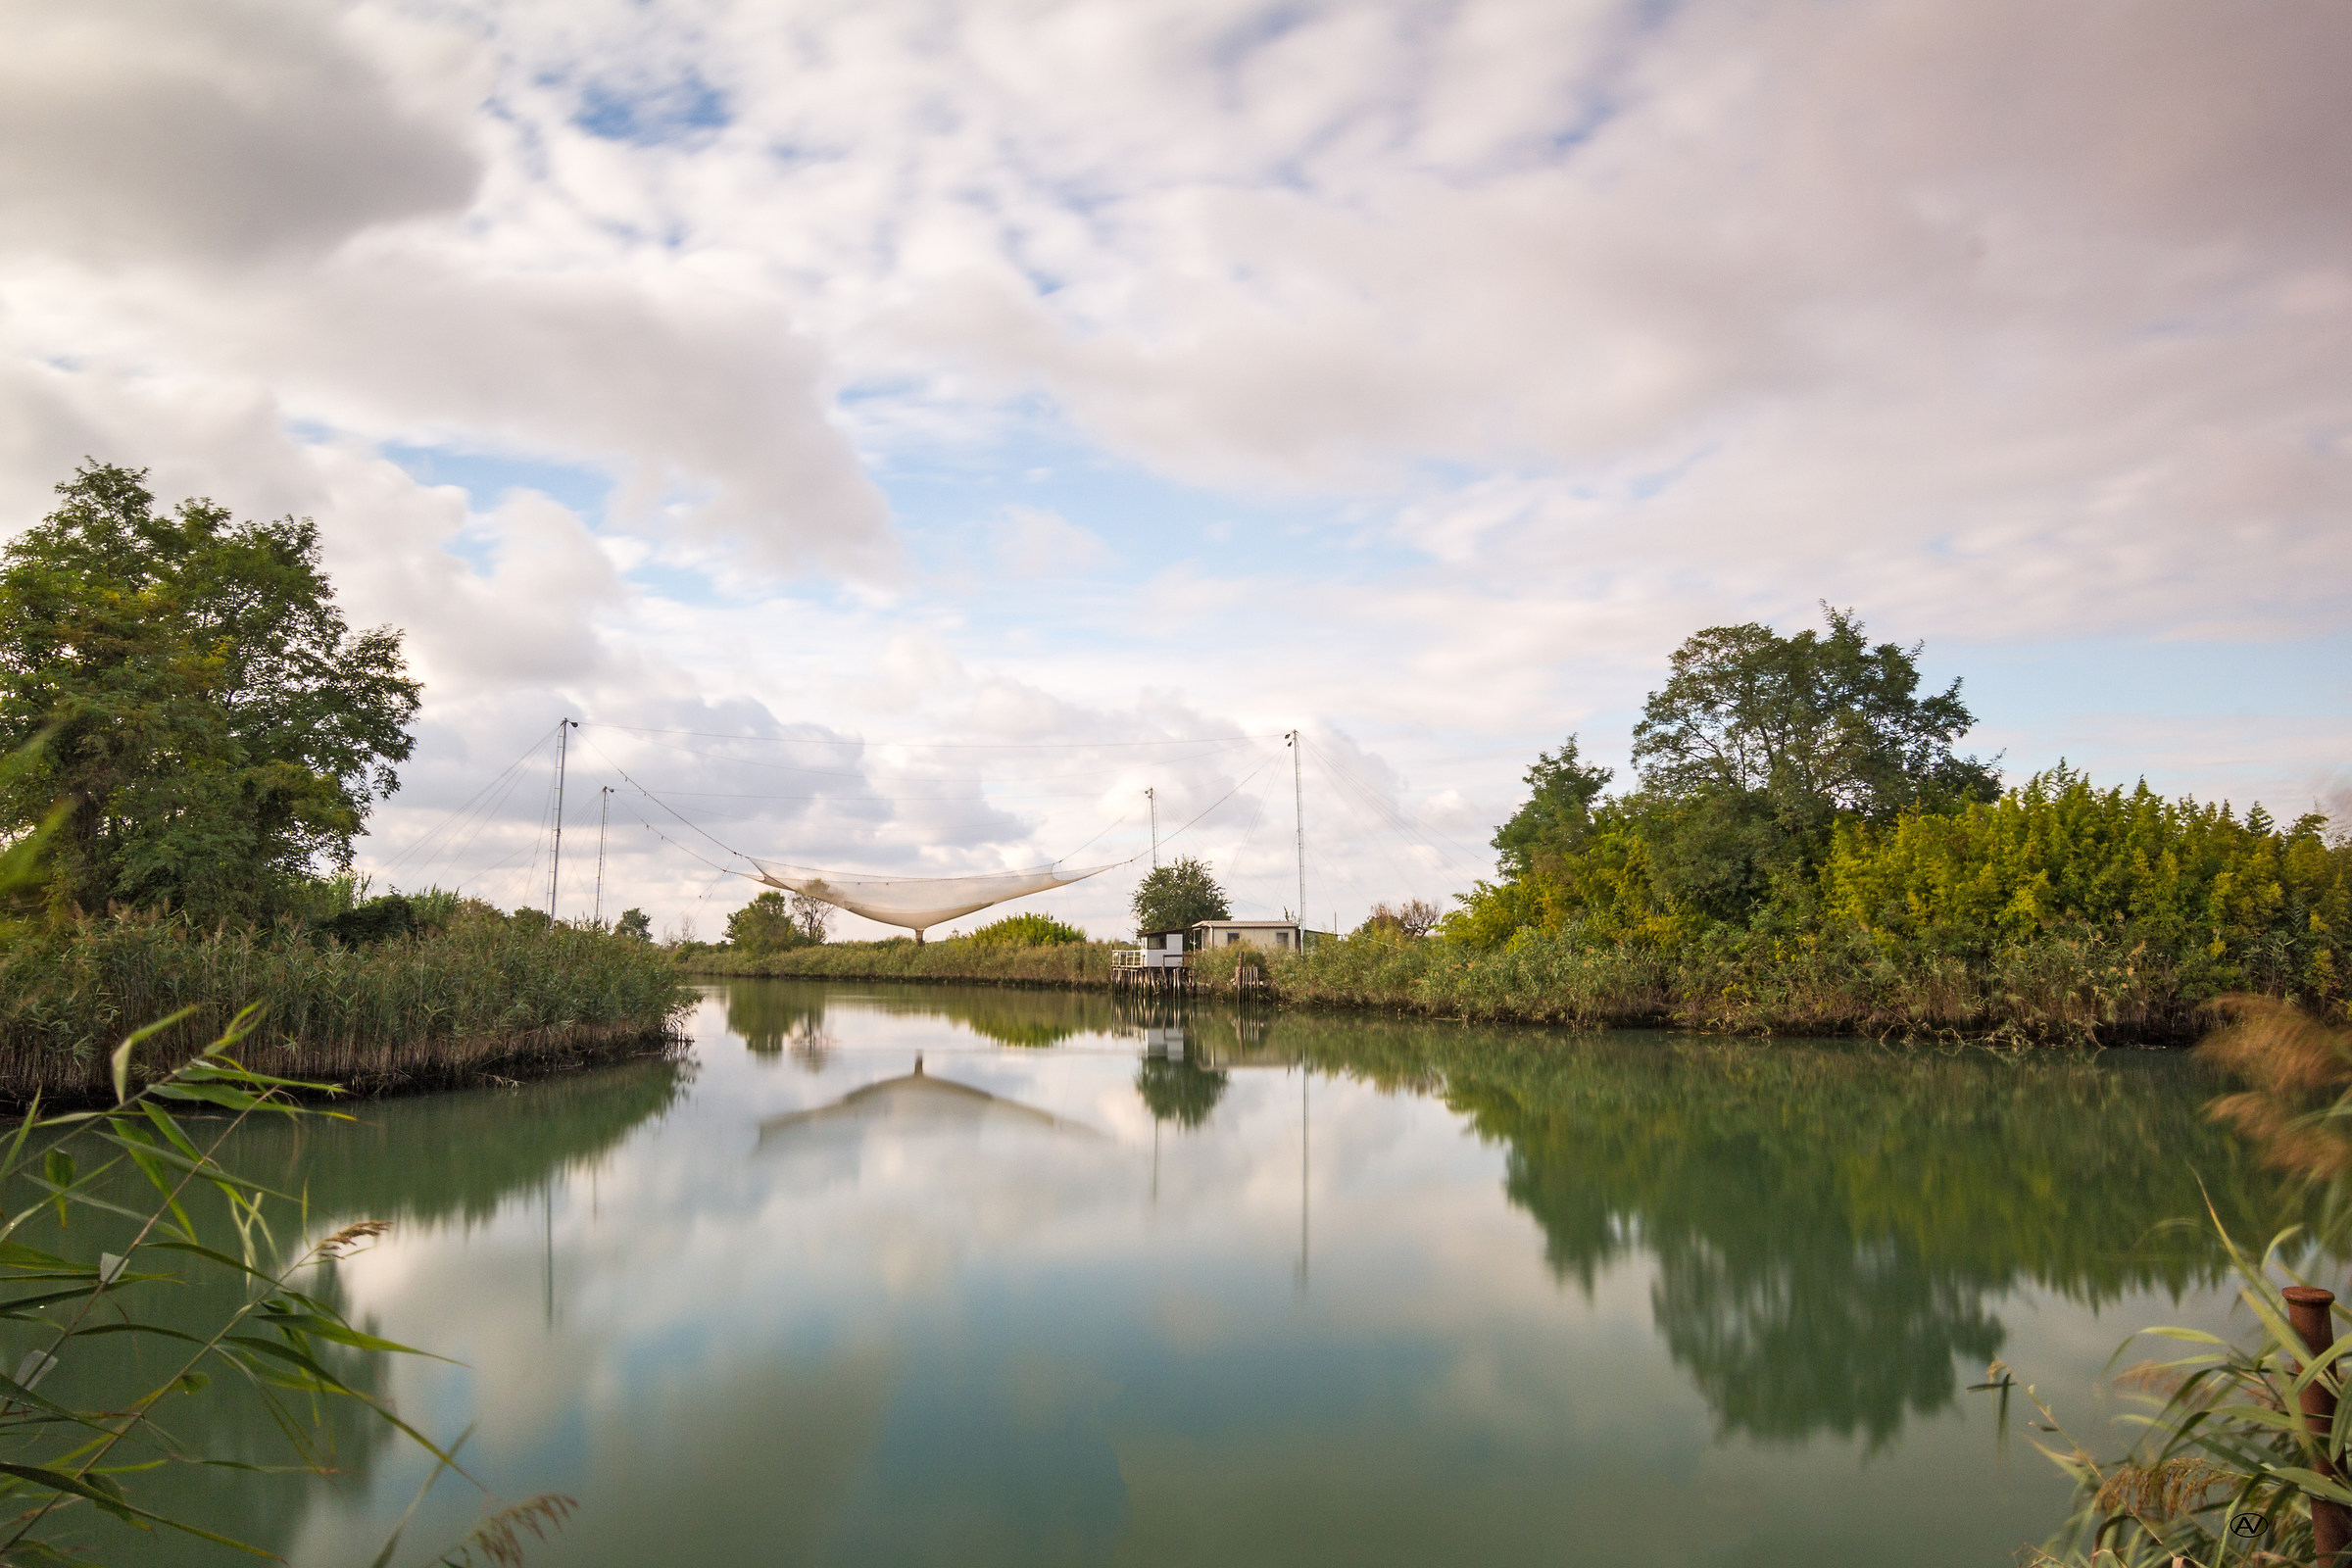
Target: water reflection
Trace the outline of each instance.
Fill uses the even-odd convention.
[[[1823,1431],[1885,1443],[1911,1417],[1949,1408],[1963,1379],[2001,1349],[2008,1332],[1985,1300],[2029,1282],[2091,1305],[2151,1289],[2176,1294],[2222,1279],[2225,1263],[2207,1229],[2157,1230],[2158,1221],[2200,1212],[2206,1184],[2224,1220],[2242,1235],[2264,1235],[2287,1208],[2281,1183],[2248,1166],[2241,1148],[2201,1113],[2211,1084],[2183,1062],[2135,1054],[1912,1053],[1840,1043],[1697,1041],[1650,1035],[1579,1035],[1088,999],[1098,1031],[1141,1048],[1134,1087],[1155,1122],[1201,1129],[1239,1070],[1298,1067],[1441,1100],[1506,1152],[1504,1196],[1539,1222],[1550,1269],[1590,1294],[1602,1270],[1636,1250],[1656,1259],[1651,1307],[1661,1339],[1726,1431],[1789,1442]],[[894,1013],[929,1013],[998,1038],[1004,1002],[988,993],[907,990],[887,999]],[[1025,997],[1032,1014],[1061,999]]]
[[[1203,1126],[1231,1082],[1228,1071],[1205,1068],[1180,1054],[1173,1057],[1162,1054],[1144,1057],[1135,1079],[1136,1090],[1156,1122],[1173,1122],[1186,1130]]]
[[[477,1225],[516,1203],[546,1205],[565,1172],[589,1172],[621,1142],[676,1103],[693,1076],[680,1060],[649,1060],[573,1075],[526,1089],[452,1093],[358,1106],[353,1120],[263,1118],[246,1126],[228,1153],[231,1166],[308,1204],[315,1235],[359,1215],[392,1220],[405,1229]],[[384,1425],[347,1401],[293,1398],[287,1411],[310,1454],[297,1453],[269,1410],[270,1393],[233,1380],[219,1380],[201,1411],[173,1411],[174,1424],[202,1419],[210,1453],[247,1468],[161,1468],[139,1476],[142,1504],[281,1554],[290,1548],[306,1495],[362,1498],[392,1445]],[[120,1407],[149,1391],[158,1360],[142,1346],[115,1357],[70,1358],[48,1388],[86,1407]],[[181,1284],[145,1303],[152,1321],[209,1335],[247,1302],[243,1283],[225,1270],[183,1269]],[[47,1210],[32,1214],[16,1239],[41,1249],[122,1247],[135,1222],[128,1217],[77,1211],[70,1239]],[[388,1394],[391,1369],[383,1355],[321,1345],[338,1377],[372,1397]],[[186,1539],[108,1542],[107,1560],[179,1562],[213,1561],[212,1549]],[[200,1185],[181,1198],[215,1236],[236,1235],[216,1194]],[[330,1263],[297,1284],[340,1310],[351,1305],[342,1272]],[[103,1196],[132,1211],[153,1207],[153,1190],[126,1171]],[[0,1321],[0,1360],[14,1366],[43,1328]],[[279,1207],[266,1210],[278,1241],[293,1245],[299,1217]],[[325,1477],[270,1472],[314,1459],[328,1466]],[[140,1464],[157,1457],[133,1446],[126,1462]],[[552,1249],[545,1285],[552,1311]]]
[[[868,1084],[828,1104],[768,1118],[759,1124],[759,1150],[807,1145],[840,1137],[861,1142],[870,1131],[921,1136],[1005,1126],[1099,1138],[1094,1129],[1002,1096],[927,1073],[919,1054],[909,1073]]]
[[[702,1012],[697,1068],[660,1063],[494,1094],[363,1106],[358,1127],[262,1131],[244,1164],[305,1184],[318,1207],[404,1220],[392,1246],[334,1286],[393,1335],[463,1358],[466,1372],[377,1365],[368,1372],[439,1432],[478,1419],[480,1472],[507,1494],[561,1489],[590,1500],[592,1521],[533,1563],[1748,1562],[1990,1560],[2040,1530],[2064,1488],[2029,1465],[2004,1468],[1957,1391],[1994,1350],[2039,1334],[2098,1361],[2135,1326],[2140,1297],[2189,1295],[2222,1277],[2221,1260],[2195,1231],[2150,1234],[2200,1205],[2202,1175],[2223,1213],[2250,1235],[2279,1211],[2273,1180],[2199,1113],[2210,1089],[2185,1062],[1583,1035],[1199,1007],[1021,992],[736,983]],[[356,1435],[343,1477],[235,1477],[236,1514],[265,1544],[303,1563],[367,1560],[420,1476]],[[1636,1550],[1593,1523],[1629,1511],[1664,1524]],[[267,1434],[239,1432],[254,1463],[274,1462]],[[2131,1299],[2134,1321],[2094,1321],[2092,1309]]]
[[[572,1171],[589,1172],[630,1136],[676,1105],[692,1084],[694,1068],[684,1060],[651,1059],[567,1075],[518,1088],[447,1093],[358,1105],[351,1120],[265,1120],[249,1126],[235,1147],[236,1168],[287,1193],[305,1193],[313,1209],[337,1216],[359,1215],[402,1222],[485,1221],[517,1196],[541,1193]]]
[[[839,1043],[825,1028],[823,997],[793,988],[738,987],[724,999],[726,1026],[756,1058],[774,1059],[788,1053],[808,1071],[819,1074],[832,1059]]]

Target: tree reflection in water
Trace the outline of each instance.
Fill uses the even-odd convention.
[[[1203,1126],[1230,1084],[1227,1071],[1204,1068],[1189,1059],[1148,1055],[1141,1064],[1135,1081],[1137,1092],[1157,1122],[1172,1122],[1189,1131]]]
[[[726,1026],[755,1056],[773,1059],[788,1052],[809,1073],[820,1073],[831,1060],[838,1044],[824,1026],[825,1003],[822,994],[807,988],[737,986],[728,989],[724,999]]]
[[[1438,1078],[1442,1097],[1506,1152],[1506,1195],[1542,1225],[1552,1270],[1590,1292],[1601,1267],[1638,1249],[1657,1259],[1652,1308],[1669,1352],[1692,1377],[1725,1431],[1788,1441],[1825,1430],[1884,1443],[1911,1416],[1950,1405],[1962,1367],[1983,1365],[2005,1335],[1984,1299],[2030,1283],[2094,1305],[2134,1290],[2181,1291],[2221,1280],[2225,1264],[2207,1229],[2154,1230],[2163,1220],[2201,1212],[2203,1176],[2225,1220],[2259,1235],[2282,1208],[2279,1185],[2247,1168],[2238,1147],[2200,1112],[2208,1088],[2200,1076],[2116,1053],[2103,1059],[1638,1037],[1500,1041],[1485,1030],[1436,1037],[1406,1029],[1379,1047],[1316,1043],[1319,1064],[1380,1080],[1405,1067],[1407,1082]]]
[[[1840,1042],[1739,1041],[1648,1033],[1585,1034],[1323,1014],[1241,1014],[1219,1006],[1135,1009],[1096,997],[905,987],[880,1000],[893,1010],[950,1016],[997,1039],[1017,1019],[1025,1033],[1185,1031],[1184,1059],[1145,1056],[1135,1086],[1156,1119],[1200,1128],[1227,1087],[1227,1066],[1300,1062],[1391,1092],[1435,1096],[1505,1152],[1505,1197],[1537,1220],[1553,1273],[1591,1294],[1602,1269],[1639,1252],[1656,1259],[1652,1306],[1665,1346],[1707,1399],[1723,1431],[1784,1442],[1826,1431],[1885,1443],[1911,1417],[1949,1407],[1962,1379],[1998,1351],[2006,1332],[1987,1299],[2031,1285],[2093,1306],[2140,1290],[2178,1294],[2221,1281],[2226,1268],[2208,1225],[2161,1226],[2203,1215],[2206,1194],[2237,1234],[2268,1236],[2291,1206],[2284,1187],[2204,1113],[2216,1080],[2161,1054],[1905,1049]]]

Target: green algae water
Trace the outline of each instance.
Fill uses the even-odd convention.
[[[1149,1013],[1094,996],[748,980],[711,988],[691,1022],[692,1054],[514,1088],[362,1104],[354,1121],[255,1128],[228,1160],[339,1219],[388,1218],[393,1233],[327,1282],[357,1323],[451,1359],[352,1357],[357,1378],[443,1441],[471,1428],[462,1459],[503,1500],[563,1492],[581,1507],[532,1564],[924,1565],[2001,1564],[2062,1517],[2067,1493],[2011,1405],[1968,1389],[1999,1355],[2087,1437],[2108,1431],[2096,1378],[2124,1336],[2154,1322],[2238,1329],[2217,1251],[2194,1225],[2206,1190],[2234,1228],[2264,1236],[2282,1211],[2274,1183],[2201,1112],[2216,1087],[2180,1054],[2052,1055],[1561,1032],[1205,1008]],[[230,1473],[149,1498],[307,1565],[368,1564],[427,1475],[426,1461],[345,1411],[324,1412],[333,1475]],[[464,1533],[480,1494],[444,1476],[407,1531],[406,1563]],[[205,1434],[259,1467],[286,1463],[283,1440],[230,1390]],[[106,1535],[100,1556],[119,1563],[250,1561],[189,1542]]]

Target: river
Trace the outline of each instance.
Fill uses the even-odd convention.
[[[2154,1322],[2231,1323],[2218,1258],[2199,1233],[2150,1230],[2198,1209],[2201,1174],[2234,1224],[2268,1224],[2272,1186],[2200,1113],[2214,1087],[2178,1054],[2029,1054],[1516,1029],[1204,1008],[1152,1015],[1089,995],[744,981],[711,987],[690,1021],[691,1054],[520,1087],[363,1104],[354,1123],[255,1129],[230,1163],[309,1192],[316,1213],[395,1223],[328,1283],[356,1322],[450,1358],[358,1357],[360,1374],[441,1439],[472,1428],[462,1458],[503,1499],[566,1493],[580,1510],[532,1565],[1040,1565],[2001,1564],[2062,1516],[2067,1490],[1994,1394],[1969,1392],[1997,1354],[2103,1442],[2096,1377],[2126,1333]],[[419,1453],[346,1414],[329,1416],[337,1475],[222,1474],[148,1494],[306,1565],[367,1564],[428,1473]],[[463,1534],[479,1494],[444,1476],[408,1529],[403,1563]],[[224,1398],[212,1435],[259,1465],[285,1458],[252,1404]],[[108,1562],[252,1561],[174,1541],[108,1542]]]

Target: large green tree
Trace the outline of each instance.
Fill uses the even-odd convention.
[[[1151,870],[1137,887],[1132,905],[1140,932],[1165,931],[1186,928],[1199,921],[1231,918],[1229,900],[1205,862],[1188,857]]]
[[[0,834],[18,834],[58,811],[46,856],[51,908],[170,906],[203,916],[262,917],[300,879],[323,867],[345,867],[372,802],[398,787],[394,764],[409,757],[420,685],[408,677],[395,629],[350,630],[335,603],[311,520],[236,523],[225,510],[200,498],[160,514],[139,470],[87,463],[59,488],[58,509],[0,551],[0,751],[37,744],[36,762],[0,783]]]
[[[1613,776],[1611,769],[1584,764],[1580,760],[1578,736],[1570,733],[1557,753],[1542,752],[1524,776],[1532,796],[1496,832],[1492,842],[1498,853],[1498,865],[1505,876],[1516,880],[1530,874],[1541,857],[1567,854],[1581,845],[1590,829],[1593,806]]]
[[[1740,918],[1783,875],[1816,863],[1839,818],[1885,822],[1909,806],[1942,808],[1998,796],[1993,766],[1952,749],[1974,721],[1955,680],[1940,693],[1920,694],[1919,645],[1870,644],[1854,615],[1826,606],[1828,631],[1783,636],[1758,623],[1707,628],[1689,638],[1673,655],[1669,679],[1648,701],[1634,733],[1633,757],[1648,806],[1643,814],[1656,876],[1669,893],[1720,918]]]
[[[762,892],[727,918],[724,935],[729,943],[749,954],[783,952],[809,942],[784,894],[774,890]]]

